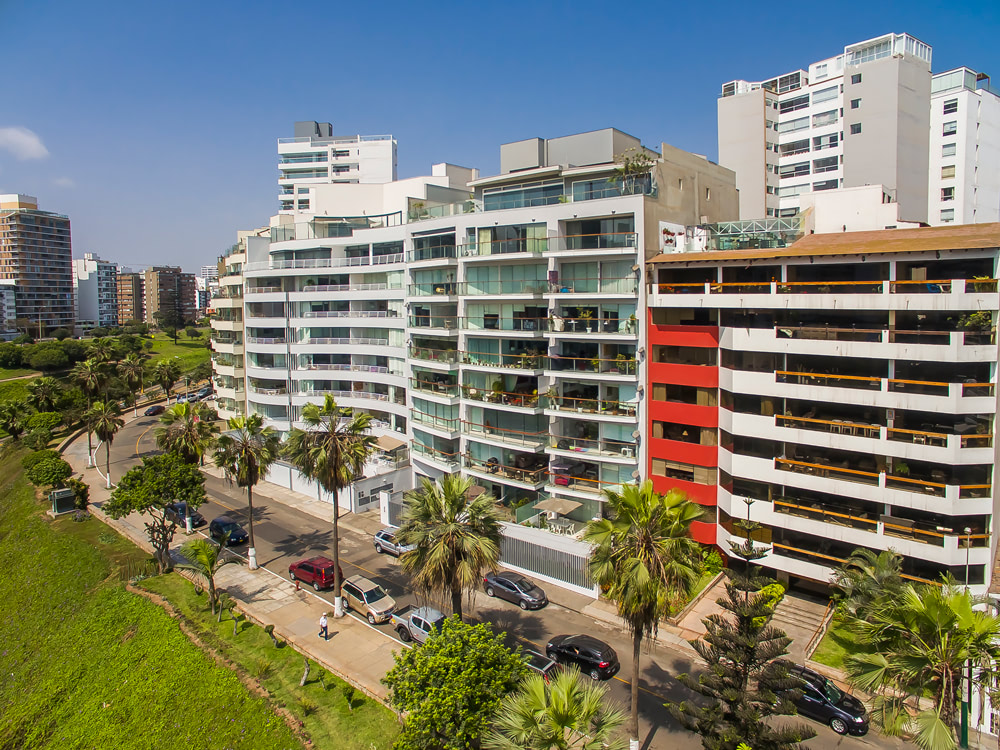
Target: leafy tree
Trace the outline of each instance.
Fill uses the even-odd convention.
[[[624,750],[627,744],[616,732],[627,720],[625,712],[606,702],[608,688],[581,677],[574,667],[558,671],[549,683],[539,674],[528,675],[516,692],[503,699],[491,729],[483,738],[482,746],[486,750]]]
[[[30,402],[40,412],[49,412],[54,410],[59,398],[62,387],[57,379],[47,376],[43,376],[30,381],[27,386]]]
[[[66,482],[67,487],[73,489],[75,497],[74,502],[74,507],[78,510],[86,511],[89,503],[89,487],[84,481],[71,477]]]
[[[151,373],[155,381],[163,390],[169,404],[170,393],[171,389],[180,376],[180,369],[178,364],[172,360],[164,359],[160,359],[154,363]]]
[[[61,458],[59,452],[53,449],[45,449],[34,451],[24,456],[21,461],[22,468],[26,471],[30,469],[39,462],[52,458]]]
[[[14,344],[22,345],[27,344],[33,344],[34,339],[31,335],[27,333],[23,333],[12,340]]]
[[[468,495],[474,480],[455,474],[444,475],[437,483],[422,477],[420,488],[406,494],[399,536],[401,543],[415,545],[415,549],[401,556],[402,568],[413,577],[414,584],[425,591],[446,592],[451,596],[453,614],[462,619],[462,594],[479,586],[485,572],[496,569],[499,559],[502,529],[493,496],[484,493],[470,500]]]
[[[90,334],[96,338],[100,338],[108,336],[111,330],[107,327],[101,326],[96,326],[90,330]]]
[[[160,424],[155,433],[157,445],[161,449],[176,453],[186,462],[194,464],[203,463],[204,456],[215,444],[220,429],[216,423],[217,415],[213,409],[199,402],[174,404],[160,416]]]
[[[256,568],[253,517],[253,489],[279,457],[280,445],[279,435],[269,426],[263,428],[263,418],[258,413],[247,416],[238,416],[228,420],[227,431],[218,437],[213,459],[216,466],[223,469],[230,481],[246,489],[249,509],[249,547],[248,556],[251,570]]]
[[[112,339],[105,337],[94,338],[90,343],[89,348],[89,356],[98,362],[104,363],[109,361],[112,357],[114,347],[114,343]]]
[[[23,351],[22,347],[14,343],[8,342],[0,343],[0,367],[9,369],[13,369],[21,367],[23,363]]]
[[[185,333],[188,338],[193,340],[201,337],[202,333],[198,328],[192,326],[185,329]]]
[[[25,475],[30,482],[37,486],[49,486],[60,487],[73,473],[70,465],[63,458],[47,456],[33,464],[25,471]]]
[[[455,618],[447,618],[441,629],[419,647],[394,653],[395,664],[382,681],[391,690],[390,701],[397,710],[408,712],[394,750],[463,750],[474,747],[491,722],[503,698],[517,686],[527,670],[519,651],[513,652],[504,645],[502,635],[494,634],[486,624],[468,625]]]
[[[210,361],[199,364],[191,370],[190,375],[192,382],[199,382],[203,380],[210,380],[213,373],[212,365]]]
[[[666,617],[671,603],[690,593],[698,578],[701,553],[699,545],[689,536],[690,524],[702,515],[701,509],[677,489],[663,495],[654,491],[652,482],[648,480],[641,485],[625,484],[620,491],[605,490],[607,518],[588,523],[583,537],[596,545],[590,561],[591,575],[617,605],[618,613],[633,639],[630,734],[638,741],[639,660],[642,641],[655,636],[660,618]]]
[[[133,390],[138,383],[143,391],[144,389],[145,362],[142,356],[134,352],[127,355],[117,366],[117,371],[127,385]],[[137,416],[137,399],[133,399],[134,415]]]
[[[61,327],[54,329],[50,334],[60,342],[68,338],[71,334],[68,328]]]
[[[176,345],[178,331],[184,327],[185,322],[179,310],[177,309],[176,300],[165,300],[163,308],[157,312],[153,314],[154,319],[158,328],[172,338]]]
[[[26,418],[29,411],[26,403],[21,400],[16,401],[9,401],[0,403],[0,427],[16,441],[24,431],[26,424]]]
[[[110,468],[110,448],[117,433],[124,425],[124,421],[121,417],[120,410],[116,404],[109,402],[99,401],[94,403],[87,415],[88,424],[100,440],[105,443],[106,453],[106,472],[107,488],[111,487]]]
[[[26,426],[30,430],[45,430],[51,432],[62,424],[63,417],[59,412],[47,411],[43,411],[31,415],[27,420]]]
[[[210,543],[207,539],[197,538],[189,541],[182,546],[181,553],[188,562],[175,566],[179,568],[193,572],[206,582],[212,614],[216,614],[216,606],[219,596],[215,582],[215,575],[224,566],[237,561],[224,551],[223,547]]]
[[[47,448],[53,437],[51,430],[43,428],[37,428],[28,431],[21,440],[25,446],[34,450],[41,450]]]
[[[72,339],[68,339],[61,342],[61,347],[63,351],[67,356],[72,364],[86,359],[89,351],[88,347],[81,341]]]
[[[349,486],[361,472],[374,448],[375,438],[368,434],[372,417],[365,413],[355,414],[352,410],[339,408],[332,396],[327,394],[322,406],[310,402],[302,407],[302,420],[308,427],[307,431],[297,428],[292,430],[283,449],[284,454],[304,476],[317,482],[322,489],[333,495],[333,530],[332,551],[334,563],[335,617],[342,617],[344,613],[341,587],[339,557],[339,491]]]
[[[33,350],[28,360],[31,367],[38,370],[47,371],[52,371],[64,369],[69,365],[69,358],[59,346],[38,345]]]
[[[865,620],[872,609],[901,594],[905,584],[902,578],[902,557],[891,549],[877,553],[866,548],[857,548],[845,562],[834,571],[834,581],[841,614]]]
[[[741,544],[730,542],[732,553],[745,561],[745,572],[732,572],[726,586],[727,596],[716,601],[727,614],[715,613],[702,620],[707,630],[704,638],[690,642],[708,669],[696,680],[686,674],[677,677],[682,684],[710,700],[706,703],[667,703],[667,707],[683,726],[702,735],[702,746],[708,750],[736,750],[742,742],[757,750],[790,750],[816,733],[805,725],[774,725],[766,719],[775,715],[792,715],[796,713],[793,699],[802,683],[789,673],[788,664],[783,658],[791,641],[782,630],[769,625],[773,614],[769,596],[760,592],[769,581],[754,570],[749,563],[764,556],[767,552],[753,543],[753,535],[761,526],[746,519],[735,523],[746,540]]]
[[[148,518],[145,527],[161,572],[166,572],[171,566],[169,547],[177,526],[165,516],[165,505],[174,502],[186,502],[191,509],[196,509],[205,501],[204,478],[196,466],[185,462],[176,454],[168,453],[163,455],[144,457],[140,466],[133,467],[120,479],[109,500],[101,507],[111,518],[120,519],[134,512],[147,514]]]

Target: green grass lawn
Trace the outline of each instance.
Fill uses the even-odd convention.
[[[26,369],[16,368],[12,369],[4,368],[0,368],[0,381],[30,375],[39,375],[39,372],[31,369]]]
[[[155,363],[158,359],[177,357],[179,365],[184,372],[190,371],[202,363],[209,361],[211,353],[204,343],[210,333],[208,328],[204,328],[200,339],[193,340],[180,333],[176,345],[171,337],[159,331],[150,338],[154,343],[153,349],[149,352],[151,356],[151,363]]]
[[[851,633],[839,616],[835,615],[829,628],[813,654],[811,658],[815,661],[839,669],[843,669],[845,658],[850,655],[864,651],[858,644],[856,636]]]
[[[208,608],[206,596],[196,594],[192,583],[176,574],[151,578],[142,582],[142,586],[167,598],[194,624],[202,639],[259,678],[272,695],[303,721],[306,730],[318,748],[333,748],[349,750],[389,750],[399,730],[395,715],[385,707],[359,693],[352,700],[353,711],[348,705],[343,690],[344,682],[326,672],[320,682],[321,668],[314,663],[306,687],[298,687],[304,668],[303,656],[286,645],[276,649],[263,629],[243,621],[239,622],[239,635],[233,636],[233,623],[228,614],[218,624]],[[269,676],[260,678],[260,664],[269,665]]]

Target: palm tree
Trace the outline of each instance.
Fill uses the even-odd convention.
[[[86,417],[89,427],[106,446],[106,474],[107,488],[111,488],[110,469],[110,448],[117,431],[124,426],[124,421],[120,415],[120,411],[117,405],[111,402],[97,401],[88,411]]]
[[[845,615],[858,618],[865,619],[869,610],[880,602],[897,595],[902,591],[904,582],[901,576],[902,570],[902,557],[891,549],[877,553],[867,548],[856,548],[843,564],[834,571],[834,585],[840,592],[840,608]]]
[[[134,386],[138,383],[142,389],[145,370],[145,363],[143,358],[137,354],[133,353],[126,356],[124,360],[118,363],[117,368],[119,374],[125,381],[128,386],[134,390]],[[134,416],[137,416],[137,406],[138,398],[133,398],[134,412]]]
[[[0,427],[11,436],[12,439],[16,441],[24,431],[25,427],[26,417],[30,410],[24,400],[0,402]]]
[[[368,434],[372,415],[338,407],[333,397],[327,393],[322,406],[310,403],[302,407],[302,419],[310,429],[304,430],[296,428],[292,430],[283,449],[284,454],[304,476],[317,482],[320,487],[333,496],[333,530],[332,551],[335,564],[335,617],[342,617],[344,613],[341,591],[339,556],[339,490],[348,487],[361,472],[374,448],[375,438]]]
[[[401,566],[410,575],[419,589],[450,593],[453,613],[462,619],[462,594],[477,586],[487,571],[496,569],[499,561],[502,529],[494,498],[488,492],[469,499],[473,479],[450,473],[435,483],[423,477],[420,488],[405,495],[401,527],[397,536],[404,545],[415,545],[415,549],[401,556]]]
[[[534,674],[525,679],[519,690],[503,699],[494,722],[494,728],[483,737],[484,750],[624,750],[626,743],[615,731],[626,721],[626,714],[614,705],[605,703],[607,688],[592,682],[583,680],[576,667],[558,671],[548,684],[541,675]]]
[[[212,614],[216,612],[216,603],[218,599],[214,576],[222,567],[235,561],[231,556],[223,552],[223,547],[217,546],[202,538],[187,541],[180,550],[188,562],[176,566],[177,568],[192,571],[206,582]]]
[[[93,396],[98,393],[105,381],[106,375],[100,362],[94,359],[87,359],[76,364],[71,371],[71,377],[80,385],[87,397],[87,412],[90,410]],[[92,466],[94,462],[93,456],[92,435],[91,425],[88,420],[87,426],[88,444],[88,466]]]
[[[56,403],[61,392],[62,388],[58,381],[53,377],[43,376],[30,381],[27,386],[29,394],[36,408],[40,412],[49,412],[55,410]]]
[[[203,461],[203,457],[214,444],[220,428],[216,423],[217,415],[213,410],[200,402],[175,404],[165,411],[160,418],[161,426],[157,428],[155,434],[157,446],[163,450],[179,454],[186,463],[196,464]]]
[[[263,418],[258,413],[246,417],[238,416],[228,420],[226,432],[219,436],[213,460],[216,466],[224,470],[229,479],[247,491],[249,514],[249,544],[248,557],[250,569],[256,569],[253,517],[253,489],[279,456],[280,438],[271,426],[263,427]]]
[[[174,384],[180,377],[180,370],[179,365],[172,360],[165,359],[161,359],[153,364],[152,373],[153,377],[156,382],[164,391],[168,404],[170,397],[170,391]]]
[[[595,582],[606,588],[609,597],[616,602],[618,613],[633,639],[630,732],[633,739],[638,739],[639,658],[643,638],[655,636],[660,618],[666,616],[670,604],[680,596],[689,592],[698,578],[696,561],[699,557],[699,546],[689,535],[690,524],[702,515],[701,509],[678,490],[672,490],[665,495],[655,492],[651,480],[641,484],[625,484],[620,491],[605,490],[607,518],[588,523],[582,538],[596,545],[590,561],[590,569]]]
[[[90,342],[89,353],[91,358],[102,363],[108,362],[112,357],[114,349],[114,343],[112,339],[104,337],[97,337]]]

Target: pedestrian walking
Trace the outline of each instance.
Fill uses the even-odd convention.
[[[324,640],[328,640],[328,624],[327,615],[328,613],[324,612],[321,617],[319,621],[320,630],[318,635],[324,639]]]

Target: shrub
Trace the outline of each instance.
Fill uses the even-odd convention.
[[[271,661],[263,657],[257,657],[251,665],[250,672],[253,677],[259,681],[265,680],[273,674],[273,666]]]
[[[53,330],[51,334],[53,337],[60,341],[67,339],[71,335],[70,330],[64,327],[60,327]]]
[[[718,551],[710,548],[704,556],[703,563],[705,572],[713,576],[714,576],[721,572],[724,566],[722,558]]]
[[[57,346],[48,346],[42,347],[41,345],[33,350],[29,358],[29,363],[32,368],[45,371],[50,371],[64,369],[69,363],[69,358],[62,348]]]
[[[62,414],[57,412],[39,412],[32,415],[27,422],[27,427],[29,431],[38,430],[47,430],[50,432],[59,427],[62,422]]]
[[[50,449],[46,449],[36,451],[27,455],[22,458],[22,467],[26,472],[34,466],[41,461],[52,458],[60,458],[58,451]]]
[[[14,339],[12,343],[20,345],[27,344],[34,344],[34,338],[28,334],[22,334]]]
[[[62,459],[49,457],[38,462],[25,471],[25,475],[31,483],[37,486],[47,486],[60,487],[72,474],[72,469],[68,463]]]
[[[89,485],[84,481],[74,478],[69,478],[66,482],[67,487],[73,489],[75,497],[74,502],[75,507],[79,510],[86,510],[89,504]]]
[[[785,595],[785,589],[782,584],[775,582],[762,587],[758,593],[762,596],[766,597],[766,604],[770,612],[773,612]],[[760,626],[766,623],[766,618],[754,618],[754,626],[758,625],[758,621],[765,621]]]
[[[23,349],[19,346],[10,342],[0,343],[0,367],[10,369],[19,368],[23,363]]]
[[[22,442],[28,447],[36,451],[46,449],[52,439],[52,434],[51,430],[41,428],[37,428],[27,433],[22,439]]]

